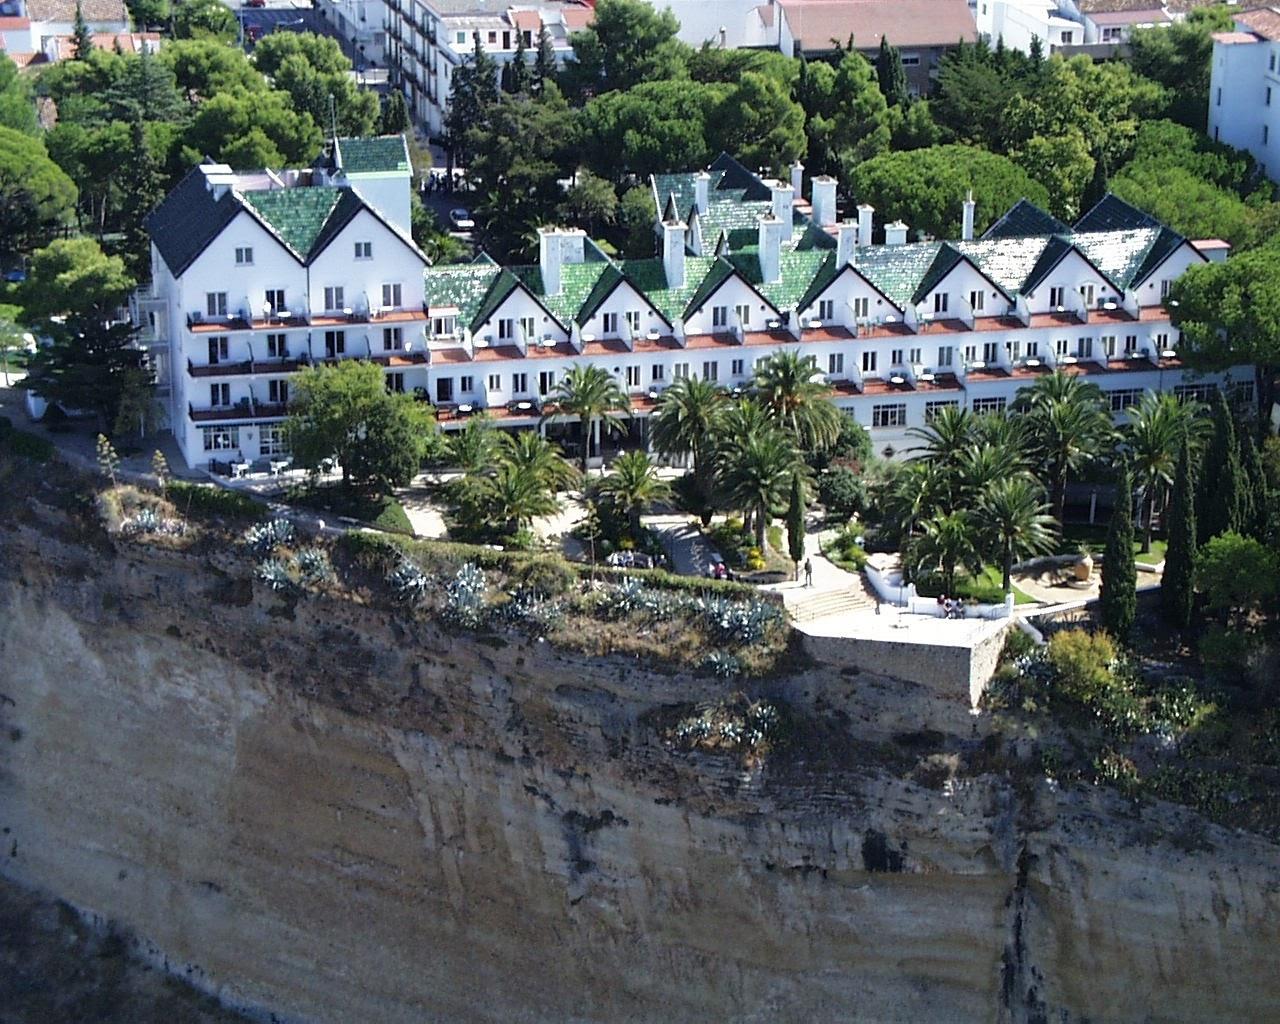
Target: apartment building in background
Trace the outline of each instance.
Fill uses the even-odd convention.
[[[1280,14],[1279,7],[1259,7],[1236,14],[1233,30],[1214,34],[1207,131],[1213,139],[1250,152],[1270,179],[1280,181]]]
[[[614,260],[576,227],[543,227],[537,263],[503,267],[482,253],[470,263],[431,267],[409,235],[410,166],[403,137],[334,140],[332,153],[308,171],[238,173],[215,163],[195,168],[150,216],[154,280],[133,302],[142,342],[151,352],[172,429],[189,465],[282,456],[291,375],[302,367],[358,357],[382,366],[388,389],[413,393],[434,406],[442,429],[454,431],[482,412],[504,427],[552,430],[574,445],[576,426],[545,422],[556,384],[578,363],[603,366],[631,398],[631,442],[647,444],[647,422],[664,388],[686,376],[712,380],[744,394],[760,361],[783,349],[801,353],[831,389],[831,401],[867,428],[881,453],[901,453],[911,444],[906,432],[950,405],[986,412],[1008,409],[1022,386],[1057,368],[1099,384],[1117,418],[1148,389],[1201,398],[1230,381],[1244,399],[1254,384],[1250,368],[1203,378],[1184,369],[1165,301],[1172,283],[1187,267],[1226,256],[1223,243],[1192,242],[1110,195],[1071,226],[1022,201],[975,239],[973,204],[965,203],[960,240],[909,242],[907,224],[875,225],[875,211],[864,203],[853,221],[837,220],[835,178],[814,177],[803,199],[804,169],[797,164],[786,181],[764,180],[724,154],[706,170],[653,177],[655,255],[640,259]]]
[[[76,0],[0,0],[0,49],[21,68],[66,60],[74,55],[73,34],[77,5]],[[80,0],[79,5],[96,48],[127,53],[157,52],[163,39],[158,32],[132,32],[130,18],[123,0]]]
[[[354,64],[358,71],[385,67],[387,56],[386,38],[387,10],[384,0],[315,0],[315,9],[349,45]]]
[[[507,0],[383,0],[386,5],[385,60],[390,71],[392,85],[404,91],[414,121],[433,137],[443,133],[453,74],[470,59],[476,40],[501,68],[514,59],[522,41],[528,62],[533,62],[541,29],[546,26],[558,66],[572,53],[569,36],[589,25],[594,8],[577,0],[541,0],[535,3],[514,4]]]
[[[1177,0],[1163,5],[1153,0],[974,0],[973,10],[978,32],[993,44],[1002,38],[1006,47],[1029,54],[1033,39],[1039,39],[1044,55],[1058,53],[1066,57],[1083,54],[1099,59],[1114,57],[1135,29],[1167,25],[1183,17],[1194,0]]]

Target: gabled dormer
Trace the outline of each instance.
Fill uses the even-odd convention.
[[[922,321],[951,320],[967,320],[977,317],[1006,315],[1013,301],[1009,292],[984,272],[973,260],[949,243],[943,243],[911,298]]]

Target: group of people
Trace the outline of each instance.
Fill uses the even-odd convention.
[[[945,595],[940,595],[937,599],[938,604],[942,611],[944,618],[951,619],[960,619],[964,617],[964,612],[962,600],[949,597]]]
[[[424,194],[442,193],[447,194],[465,190],[466,182],[463,172],[456,170],[451,175],[446,171],[432,169],[422,181],[422,190]]]
[[[627,568],[641,568],[645,569],[660,567],[662,559],[658,556],[631,550],[621,550],[611,553],[607,558],[607,563],[612,566]]]
[[[731,580],[735,577],[731,571],[723,560],[718,560],[709,566],[707,574],[709,578],[720,580]]]

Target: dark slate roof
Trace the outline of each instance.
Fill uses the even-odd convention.
[[[1127,230],[1160,226],[1159,222],[1148,214],[1111,193],[1107,193],[1098,203],[1078,219],[1074,227],[1075,232],[1089,232]]]
[[[1065,233],[1070,230],[1069,226],[1027,200],[1022,199],[1000,218],[982,235],[982,239],[992,239]]]
[[[193,168],[144,221],[169,271],[178,277],[241,210],[240,204],[229,190],[218,200],[207,188],[204,176],[199,168]]]
[[[411,172],[411,165],[405,140],[403,134],[363,138],[337,138],[337,162],[347,174],[390,172]]]

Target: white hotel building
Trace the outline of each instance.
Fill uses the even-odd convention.
[[[1214,34],[1209,103],[1208,132],[1213,139],[1250,152],[1270,179],[1280,182],[1280,8],[1265,7],[1248,10],[1235,15],[1233,31]]]
[[[431,267],[409,238],[409,167],[402,139],[338,140],[335,155],[312,171],[238,174],[216,164],[195,169],[152,215],[154,282],[136,308],[161,376],[173,430],[189,464],[280,454],[290,375],[301,365],[358,357],[381,363],[391,389],[416,392],[435,406],[441,427],[451,431],[483,411],[504,427],[537,428],[556,382],[576,363],[605,367],[631,397],[634,437],[643,443],[655,401],[671,382],[687,375],[714,379],[731,389],[748,387],[757,362],[782,348],[801,352],[831,386],[833,402],[869,429],[877,451],[904,451],[907,431],[947,404],[985,411],[1004,410],[1027,383],[1055,369],[1086,376],[1105,392],[1117,416],[1148,388],[1200,396],[1227,380],[1252,388],[1250,367],[1203,379],[1183,369],[1164,299],[1172,282],[1189,266],[1226,256],[1222,243],[1193,243],[1111,196],[1070,227],[1023,201],[977,239],[910,242],[900,222],[875,230],[871,207],[859,206],[857,222],[836,222],[835,179],[815,178],[808,203],[799,199],[802,167],[786,182],[765,182],[725,155],[707,171],[655,177],[655,257],[612,260],[578,229],[544,227],[536,265],[501,267],[484,255],[469,264]]]

